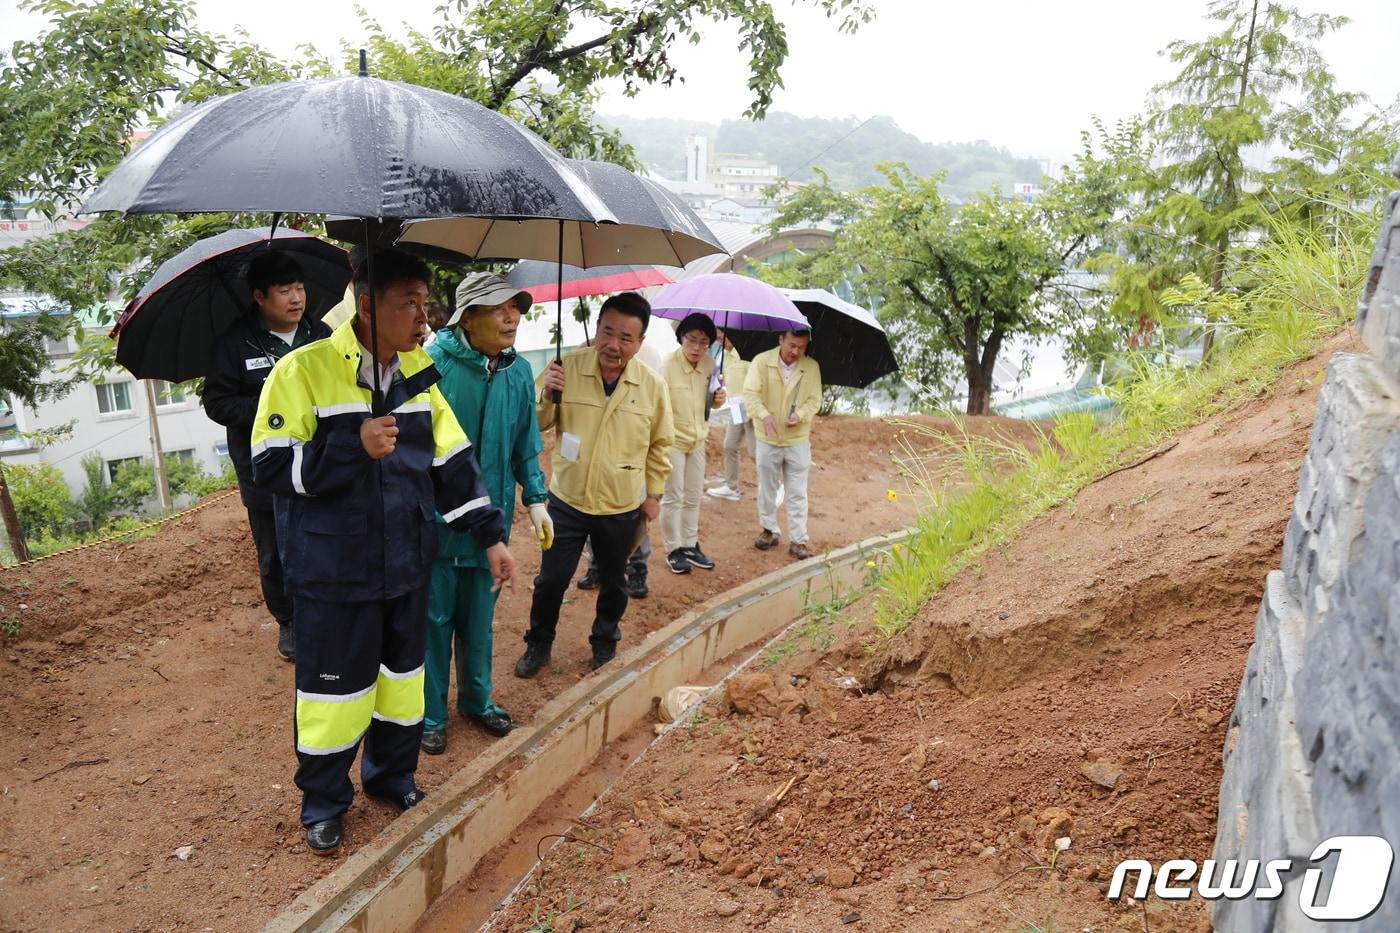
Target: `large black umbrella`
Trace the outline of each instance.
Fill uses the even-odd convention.
[[[255,211],[336,214],[367,218],[433,217],[451,215],[500,216],[611,223],[613,217],[604,204],[556,152],[519,124],[468,100],[426,88],[368,77],[362,52],[359,76],[270,84],[209,100],[170,120],[126,158],[106,178],[79,212],[120,211],[130,213],[224,211]],[[373,367],[376,414],[381,403],[377,367]],[[371,354],[378,357],[373,328]]]
[[[175,384],[203,375],[213,342],[235,320],[251,311],[252,295],[246,280],[247,267],[256,256],[270,249],[291,253],[302,268],[306,293],[306,315],[318,318],[340,301],[352,275],[346,251],[309,234],[283,228],[273,232],[265,229],[236,229],[202,239],[162,264],[117,320],[111,335],[117,338],[117,361],[140,379],[164,379]]]
[[[899,369],[885,332],[873,314],[827,291],[818,289],[778,289],[800,309],[811,325],[812,339],[808,355],[820,364],[823,384],[862,388]],[[735,330],[725,332],[742,356],[751,360],[754,354],[776,347],[776,336],[771,332]]]
[[[120,163],[82,207],[82,213],[117,211],[131,213],[228,211],[337,214],[363,218],[403,218],[460,215],[602,221],[614,219],[601,200],[557,152],[520,124],[472,101],[427,88],[369,77],[354,76],[264,85],[209,100],[171,119]]]

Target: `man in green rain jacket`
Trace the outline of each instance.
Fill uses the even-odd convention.
[[[507,542],[518,484],[542,548],[552,545],[553,527],[546,508],[546,483],[537,459],[542,449],[534,405],[534,377],[528,362],[513,350],[519,319],[532,303],[528,293],[518,292],[497,274],[479,273],[465,278],[456,292],[456,313],[427,350],[442,378],[437,386],[473,443],[491,502],[505,513]],[[453,530],[438,518],[439,548],[431,576],[425,679],[425,730],[421,745],[426,753],[439,754],[446,749],[447,702],[450,661],[455,643],[457,679],[457,709],[492,735],[505,736],[514,726],[507,712],[492,701],[492,627],[496,597],[486,555],[471,535]]]

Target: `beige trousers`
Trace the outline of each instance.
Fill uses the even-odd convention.
[[[750,458],[756,460],[756,432],[752,420],[746,420],[742,425],[730,424],[726,426],[724,445],[724,475],[726,484],[732,489],[739,490],[739,463],[741,447],[747,446]]]
[[[698,539],[699,514],[704,481],[705,451],[703,446],[694,452],[685,453],[672,449],[670,454],[672,469],[667,481],[661,503],[660,523],[664,554],[668,555],[679,548],[696,546]]]
[[[758,476],[758,515],[761,528],[778,533],[776,496],[779,486],[783,486],[788,520],[789,544],[807,544],[807,516],[808,508],[807,485],[811,464],[810,440],[786,447],[775,446],[758,439],[756,460]]]

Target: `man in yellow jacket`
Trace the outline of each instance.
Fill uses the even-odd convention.
[[[555,531],[554,546],[543,553],[532,602],[525,652],[514,667],[517,677],[534,677],[549,661],[563,597],[577,567],[584,540],[591,539],[598,575],[598,593],[591,637],[593,670],[613,659],[628,598],[623,568],[647,521],[655,521],[671,465],[672,413],[665,385],[659,376],[635,359],[650,319],[650,306],[642,296],[629,292],[610,297],[601,307],[593,346],[576,350],[545,369],[538,381],[537,414],[540,431],[555,430],[548,509]]]
[[[708,353],[717,336],[713,320],[703,313],[693,311],[680,322],[675,335],[681,346],[664,361],[663,373],[672,407],[675,435],[670,455],[672,468],[661,503],[661,531],[669,569],[676,574],[689,573],[692,566],[711,571],[716,565],[700,548],[698,539],[700,506],[703,490],[706,440],[709,432],[708,415],[712,404],[723,405],[725,397],[722,387],[711,396],[709,386],[716,363]]]
[[[811,557],[807,532],[807,483],[811,465],[810,432],[813,419],[820,408],[822,389],[819,364],[805,354],[811,341],[811,331],[806,329],[783,332],[777,348],[757,355],[751,362],[744,385],[745,403],[757,431],[758,513],[761,531],[753,546],[764,551],[778,544],[777,495],[780,487],[785,489],[791,556],[800,560]]]

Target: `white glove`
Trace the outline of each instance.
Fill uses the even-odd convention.
[[[549,514],[545,503],[536,503],[528,506],[529,516],[542,550],[548,550],[554,542],[554,527],[552,519]]]

